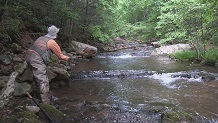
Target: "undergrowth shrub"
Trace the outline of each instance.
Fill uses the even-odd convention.
[[[203,59],[202,64],[212,66],[218,66],[218,49],[210,49],[212,50],[208,50],[203,57]]]
[[[176,59],[180,61],[194,61],[197,56],[197,53],[194,51],[183,51],[181,52],[177,52],[173,54],[170,55],[171,57]]]

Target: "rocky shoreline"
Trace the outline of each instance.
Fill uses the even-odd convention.
[[[0,109],[2,109],[1,114],[0,122],[5,123],[16,122],[13,120],[19,120],[19,122],[26,122],[26,115],[32,115],[36,113],[28,112],[37,107],[29,108],[31,109],[25,108],[29,105],[32,105],[27,96],[26,91],[32,94],[33,90],[34,81],[32,73],[30,69],[25,61],[25,50],[23,50],[21,46],[17,45],[16,50],[12,49],[17,53],[11,52],[0,53],[0,87],[1,91],[0,98]],[[47,68],[47,75],[49,79],[51,85],[56,82],[61,83],[67,83],[70,78],[70,65],[74,65],[73,61],[72,63],[61,61],[59,61],[57,57],[53,54],[51,58],[51,62]],[[78,42],[72,41],[70,47],[72,52],[66,53],[68,52],[63,51],[64,54],[70,56],[80,55],[84,58],[90,58],[94,57],[97,52],[97,48],[90,45]],[[48,105],[44,106],[46,111],[49,108],[55,110],[57,109],[51,107]],[[26,112],[27,110],[27,114],[21,114],[19,113]],[[34,123],[39,121],[35,121],[36,118],[33,119]],[[20,110],[18,112],[17,107]],[[55,111],[51,111],[52,114]],[[20,108],[21,106],[24,108]]]

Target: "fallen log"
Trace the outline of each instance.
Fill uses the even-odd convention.
[[[7,97],[11,96],[15,89],[15,80],[18,74],[19,73],[15,71],[15,72],[12,73],[10,77],[8,82],[7,83],[6,89],[5,90],[2,94],[0,98],[9,98]]]
[[[25,61],[20,68],[16,71],[15,71],[11,74],[9,79],[6,85],[5,90],[4,88],[0,97],[0,108],[1,108],[6,104],[8,103],[8,99],[12,96],[15,90],[15,80],[19,74],[23,73],[27,67],[27,63]]]
[[[6,104],[8,103],[8,99],[13,93],[15,89],[15,80],[17,76],[19,73],[15,71],[15,72],[12,73],[10,77],[8,82],[7,83],[6,89],[4,91],[1,95],[0,98],[1,102],[0,100],[0,108],[1,108]]]

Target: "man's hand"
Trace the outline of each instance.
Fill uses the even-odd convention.
[[[73,56],[69,58],[68,61],[73,61],[78,58],[82,58],[82,56]]]

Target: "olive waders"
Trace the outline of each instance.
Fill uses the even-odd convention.
[[[33,73],[34,79],[36,80],[38,87],[40,95],[41,100],[43,103],[50,104],[50,100],[51,96],[49,93],[49,81],[46,72],[46,67],[45,63],[42,58],[40,54],[42,54],[36,51],[38,50],[32,47],[31,47],[27,50],[26,55],[26,60],[28,64],[31,68]],[[35,41],[33,45],[36,46],[42,51],[48,50],[47,45],[47,43],[50,39],[44,36],[41,36]],[[51,55],[47,56],[50,57],[50,56]]]

